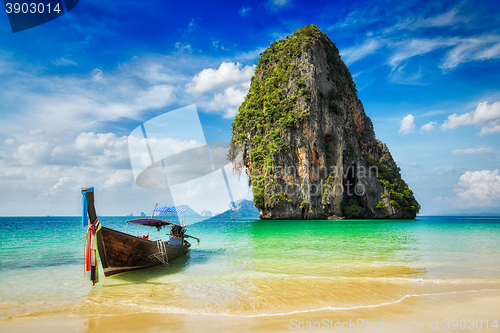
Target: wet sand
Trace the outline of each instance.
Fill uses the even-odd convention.
[[[176,314],[160,313],[141,313],[122,315],[94,316],[90,317],[66,315],[47,317],[35,317],[8,319],[0,323],[1,332],[126,332],[280,332],[303,331],[343,331],[366,332],[448,332],[452,331],[473,332],[500,332],[500,328],[491,327],[495,320],[500,326],[500,290],[482,290],[431,295],[406,297],[399,303],[370,307],[342,310],[325,310],[284,315],[241,317],[221,315]]]

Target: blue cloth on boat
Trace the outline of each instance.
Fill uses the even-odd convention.
[[[154,209],[154,212],[169,212],[180,213],[184,213],[187,209],[186,207],[174,206],[165,206],[161,207],[158,207]]]
[[[83,196],[82,200],[83,200],[82,204],[83,208],[82,217],[82,226],[84,226],[84,227],[88,225],[88,206],[86,194],[90,192],[94,192],[94,187],[91,187],[90,189],[84,190],[81,191]]]

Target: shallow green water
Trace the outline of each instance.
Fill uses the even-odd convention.
[[[193,243],[190,254],[170,262],[169,268],[162,266],[119,274],[105,279],[101,272],[101,282],[94,287],[83,271],[85,231],[78,217],[44,218],[25,217],[6,218],[0,218],[2,242],[0,284],[2,317],[57,313],[70,314],[109,314],[142,312],[197,313],[241,315],[245,316],[268,315],[329,308],[347,308],[397,302],[408,295],[487,289],[500,289],[500,218],[463,218],[423,217],[413,221],[298,221],[214,220],[188,224],[188,234],[201,237],[201,244]],[[101,224],[125,232],[125,217],[100,217]]]

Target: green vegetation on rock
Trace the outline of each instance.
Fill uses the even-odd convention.
[[[338,55],[338,49],[330,39],[313,24],[302,28],[290,37],[273,43],[262,53],[255,70],[255,74],[252,78],[250,88],[232,125],[233,132],[232,143],[237,147],[249,146],[253,172],[249,177],[254,190],[254,201],[257,206],[263,201],[264,180],[262,176],[265,166],[272,166],[277,154],[288,149],[283,142],[284,136],[292,130],[300,128],[309,118],[310,112],[307,102],[313,97],[300,73],[303,71],[303,55],[319,44],[325,45],[329,67],[328,78],[334,82],[336,89],[331,89],[327,96],[322,96],[329,101],[332,111],[340,116],[342,111],[336,101],[340,101],[343,96],[342,87],[348,87],[356,95],[357,91],[349,71]],[[333,160],[333,146],[328,143],[335,141],[334,136],[329,135],[325,142],[328,146],[328,159]],[[285,199],[281,198],[269,203],[273,205]],[[252,140],[248,142],[246,133],[251,133]],[[272,176],[272,169],[269,168],[267,176]]]
[[[358,202],[355,198],[351,197],[343,206],[343,211],[345,216],[349,218],[360,218],[364,217],[365,213],[365,209],[363,207],[359,206]]]
[[[390,166],[389,159],[382,157],[377,161],[373,158],[367,155],[363,155],[366,162],[372,167],[376,167],[378,171],[378,180],[384,187],[388,191],[382,195],[382,198],[390,198],[390,205],[401,208],[405,211],[416,215],[420,210],[420,206],[415,198],[411,189],[407,185],[401,177],[399,171],[401,170],[394,164]],[[375,208],[380,209],[388,207],[382,202],[380,202]]]

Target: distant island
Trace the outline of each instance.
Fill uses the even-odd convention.
[[[217,218],[235,218],[252,217],[259,218],[259,210],[255,207],[253,202],[249,200],[243,199],[244,200],[239,200],[235,202],[233,208],[230,209],[220,214],[216,215]]]
[[[214,216],[212,212],[206,210],[198,213],[187,205],[179,205],[179,207],[186,208],[186,217],[196,218],[201,217],[207,217],[211,218],[215,217],[220,218],[231,218],[254,217],[259,217],[259,211],[254,205],[252,201],[243,199],[235,202],[229,206],[233,207],[220,214]],[[174,214],[166,212],[160,212],[155,214],[155,216],[168,217],[172,218],[173,220],[177,220],[177,214]],[[146,213],[140,212],[141,217],[146,217]],[[129,217],[135,217],[132,213],[126,216]],[[178,214],[183,216],[185,214]]]
[[[421,208],[411,190],[401,177],[400,171],[386,145],[376,138],[371,120],[365,113],[350,72],[340,56],[336,45],[314,25],[304,27],[282,40],[273,43],[263,52],[257,64],[250,88],[232,124],[232,136],[229,156],[237,172],[246,172],[252,185],[253,199],[262,219],[307,219],[348,218],[352,219],[391,218],[414,219]]]

